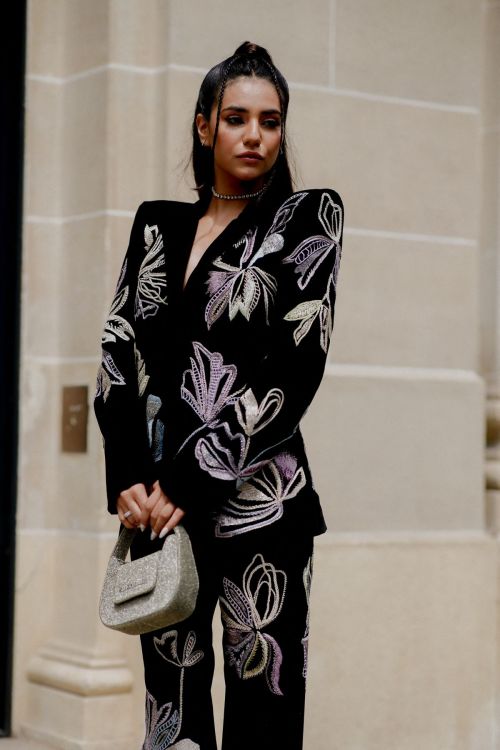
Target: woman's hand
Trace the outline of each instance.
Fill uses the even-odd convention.
[[[158,536],[162,538],[179,523],[185,514],[185,511],[175,505],[162,490],[158,480],[152,485],[153,489],[147,500],[146,507],[149,513],[150,525],[152,529],[151,538],[153,540]]]
[[[141,483],[134,485],[128,489],[121,492],[118,498],[117,503],[118,517],[122,524],[127,528],[132,529],[138,526],[144,531],[149,518],[149,510],[147,506],[148,498],[148,494],[145,485]],[[126,519],[125,513],[129,513]]]

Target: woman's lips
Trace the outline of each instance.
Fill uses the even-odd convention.
[[[264,158],[257,154],[242,154],[237,156],[239,157],[237,158],[243,159],[242,160],[254,163],[263,159]]]

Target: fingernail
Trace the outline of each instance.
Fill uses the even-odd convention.
[[[151,541],[152,541],[157,537],[157,533],[154,531],[152,531],[151,534]]]
[[[144,532],[146,527],[145,526],[144,524],[139,524],[139,527],[142,532]]]
[[[167,525],[165,525],[161,531],[159,535],[159,538],[163,538],[168,532],[169,530]]]

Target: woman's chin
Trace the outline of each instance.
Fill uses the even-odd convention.
[[[264,185],[268,178],[270,172],[264,172],[257,175],[239,175],[235,178],[238,180],[242,187],[257,189]]]
[[[262,169],[255,166],[246,166],[241,168],[233,173],[234,178],[243,182],[254,182],[263,179],[266,173]]]
[[[227,189],[220,191],[223,192],[251,192],[260,189],[264,184],[267,178],[268,172],[257,171],[253,168],[247,168],[226,174],[226,179],[219,184],[227,183]],[[216,184],[219,182],[216,178]]]

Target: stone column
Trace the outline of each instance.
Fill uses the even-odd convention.
[[[500,91],[498,77],[500,66],[500,6],[498,2],[484,3],[483,12],[484,34],[482,104],[482,169],[483,175],[482,192],[481,240],[481,365],[485,380],[487,401],[486,448],[486,483],[488,522],[491,529],[495,534],[500,533]]]
[[[64,749],[129,750],[139,745],[144,723],[144,694],[139,639],[107,630],[99,621],[98,601],[106,564],[118,532],[119,522],[106,511],[102,441],[91,409],[100,357],[100,338],[127,245],[134,213],[141,201],[161,196],[166,171],[163,126],[166,74],[163,65],[166,4],[158,0],[141,3],[124,0],[65,2],[58,0],[32,0],[28,5],[28,34],[23,291],[21,425],[16,618],[14,731]],[[62,388],[68,385],[87,385],[89,414],[86,452],[64,453],[61,446]],[[148,32],[147,43],[140,29]]]
[[[495,0],[482,3],[483,41],[481,110],[482,116],[482,207],[480,232],[481,249],[481,368],[484,376],[486,392],[485,448],[485,483],[487,524],[498,546],[500,539],[500,90],[498,78],[500,67],[500,3]],[[500,569],[497,565],[496,606],[496,660],[495,723],[494,746],[498,747],[500,740],[500,707],[498,699],[500,686],[500,631],[498,612]]]

